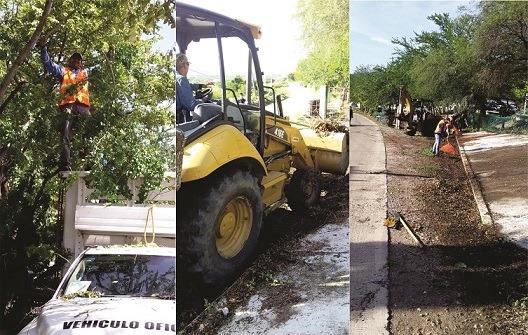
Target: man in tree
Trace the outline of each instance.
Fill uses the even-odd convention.
[[[46,69],[61,82],[59,89],[61,97],[59,104],[59,108],[65,119],[64,125],[61,129],[62,147],[62,151],[60,159],[60,171],[71,171],[70,163],[71,155],[70,157],[71,142],[73,135],[73,126],[77,118],[90,115],[90,102],[87,77],[98,67],[83,68],[83,60],[81,54],[77,52],[73,53],[69,59],[66,67],[60,64],[57,64],[52,61],[47,51],[47,40],[44,36],[39,39],[39,45],[41,49],[41,59]]]

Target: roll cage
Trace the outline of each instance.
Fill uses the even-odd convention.
[[[216,39],[217,42],[220,73],[221,91],[221,98],[220,102],[222,109],[221,119],[227,121],[228,117],[227,109],[230,104],[226,96],[226,81],[222,38],[239,37],[247,46],[249,51],[248,60],[248,72],[246,80],[246,89],[247,105],[251,104],[252,76],[252,67],[255,71],[256,88],[258,91],[258,105],[255,106],[260,113],[260,118],[259,137],[261,140],[257,142],[257,149],[262,157],[264,153],[264,139],[266,128],[266,116],[263,80],[255,40],[261,37],[261,32],[260,27],[227,17],[223,15],[204,9],[190,5],[178,2],[176,5],[176,39],[180,52],[185,53],[190,43],[211,38]]]

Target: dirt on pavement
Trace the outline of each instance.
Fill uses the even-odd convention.
[[[421,249],[401,224],[389,229],[389,333],[395,335],[442,334],[458,334],[515,335],[528,334],[528,256],[526,251],[506,241],[499,232],[499,226],[483,226],[460,157],[434,157],[430,151],[434,139],[417,136],[411,137],[396,129],[381,126],[387,152],[388,217],[399,211],[425,246]],[[266,305],[279,307],[300,298],[288,294],[287,285],[276,286],[277,274],[295,258],[291,253],[302,237],[326,223],[339,221],[348,216],[348,176],[340,177],[325,175],[323,190],[326,194],[314,210],[302,216],[285,209],[278,209],[266,218],[257,254],[251,265],[235,282],[223,287],[202,287],[179,276],[178,305],[178,334],[214,334],[228,319],[219,308],[219,304],[231,311],[246,304],[255,291],[264,292],[271,298],[266,300]],[[497,162],[499,170],[504,162]]]
[[[266,296],[262,309],[272,309],[285,312],[284,306],[289,306],[304,299],[290,289],[294,284],[283,280],[279,274],[282,270],[296,264],[301,256],[298,250],[302,250],[307,254],[311,252],[318,247],[317,243],[310,244],[308,250],[303,242],[304,237],[326,224],[343,223],[348,219],[348,176],[337,176],[323,173],[322,194],[320,201],[307,213],[298,214],[285,207],[277,209],[265,218],[255,257],[250,263],[249,267],[233,282],[215,286],[203,286],[187,278],[184,272],[178,269],[177,294],[177,318],[178,334],[202,334],[213,335],[218,334],[218,330],[230,320],[237,308],[242,307],[248,304],[248,300],[258,292],[261,296]],[[282,313],[282,319],[285,323],[290,315]],[[282,321],[279,317],[277,322]],[[228,314],[224,315],[223,310]]]

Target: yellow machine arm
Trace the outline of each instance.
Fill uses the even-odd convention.
[[[404,85],[403,84],[400,88],[399,97],[399,103],[397,112],[396,116],[405,115],[409,114],[412,110],[412,100],[410,95],[407,91]]]

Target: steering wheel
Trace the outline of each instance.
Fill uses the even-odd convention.
[[[205,88],[207,89],[196,90],[195,94],[195,98],[203,100],[204,102],[208,102],[210,101],[213,94],[213,92],[212,88]]]

